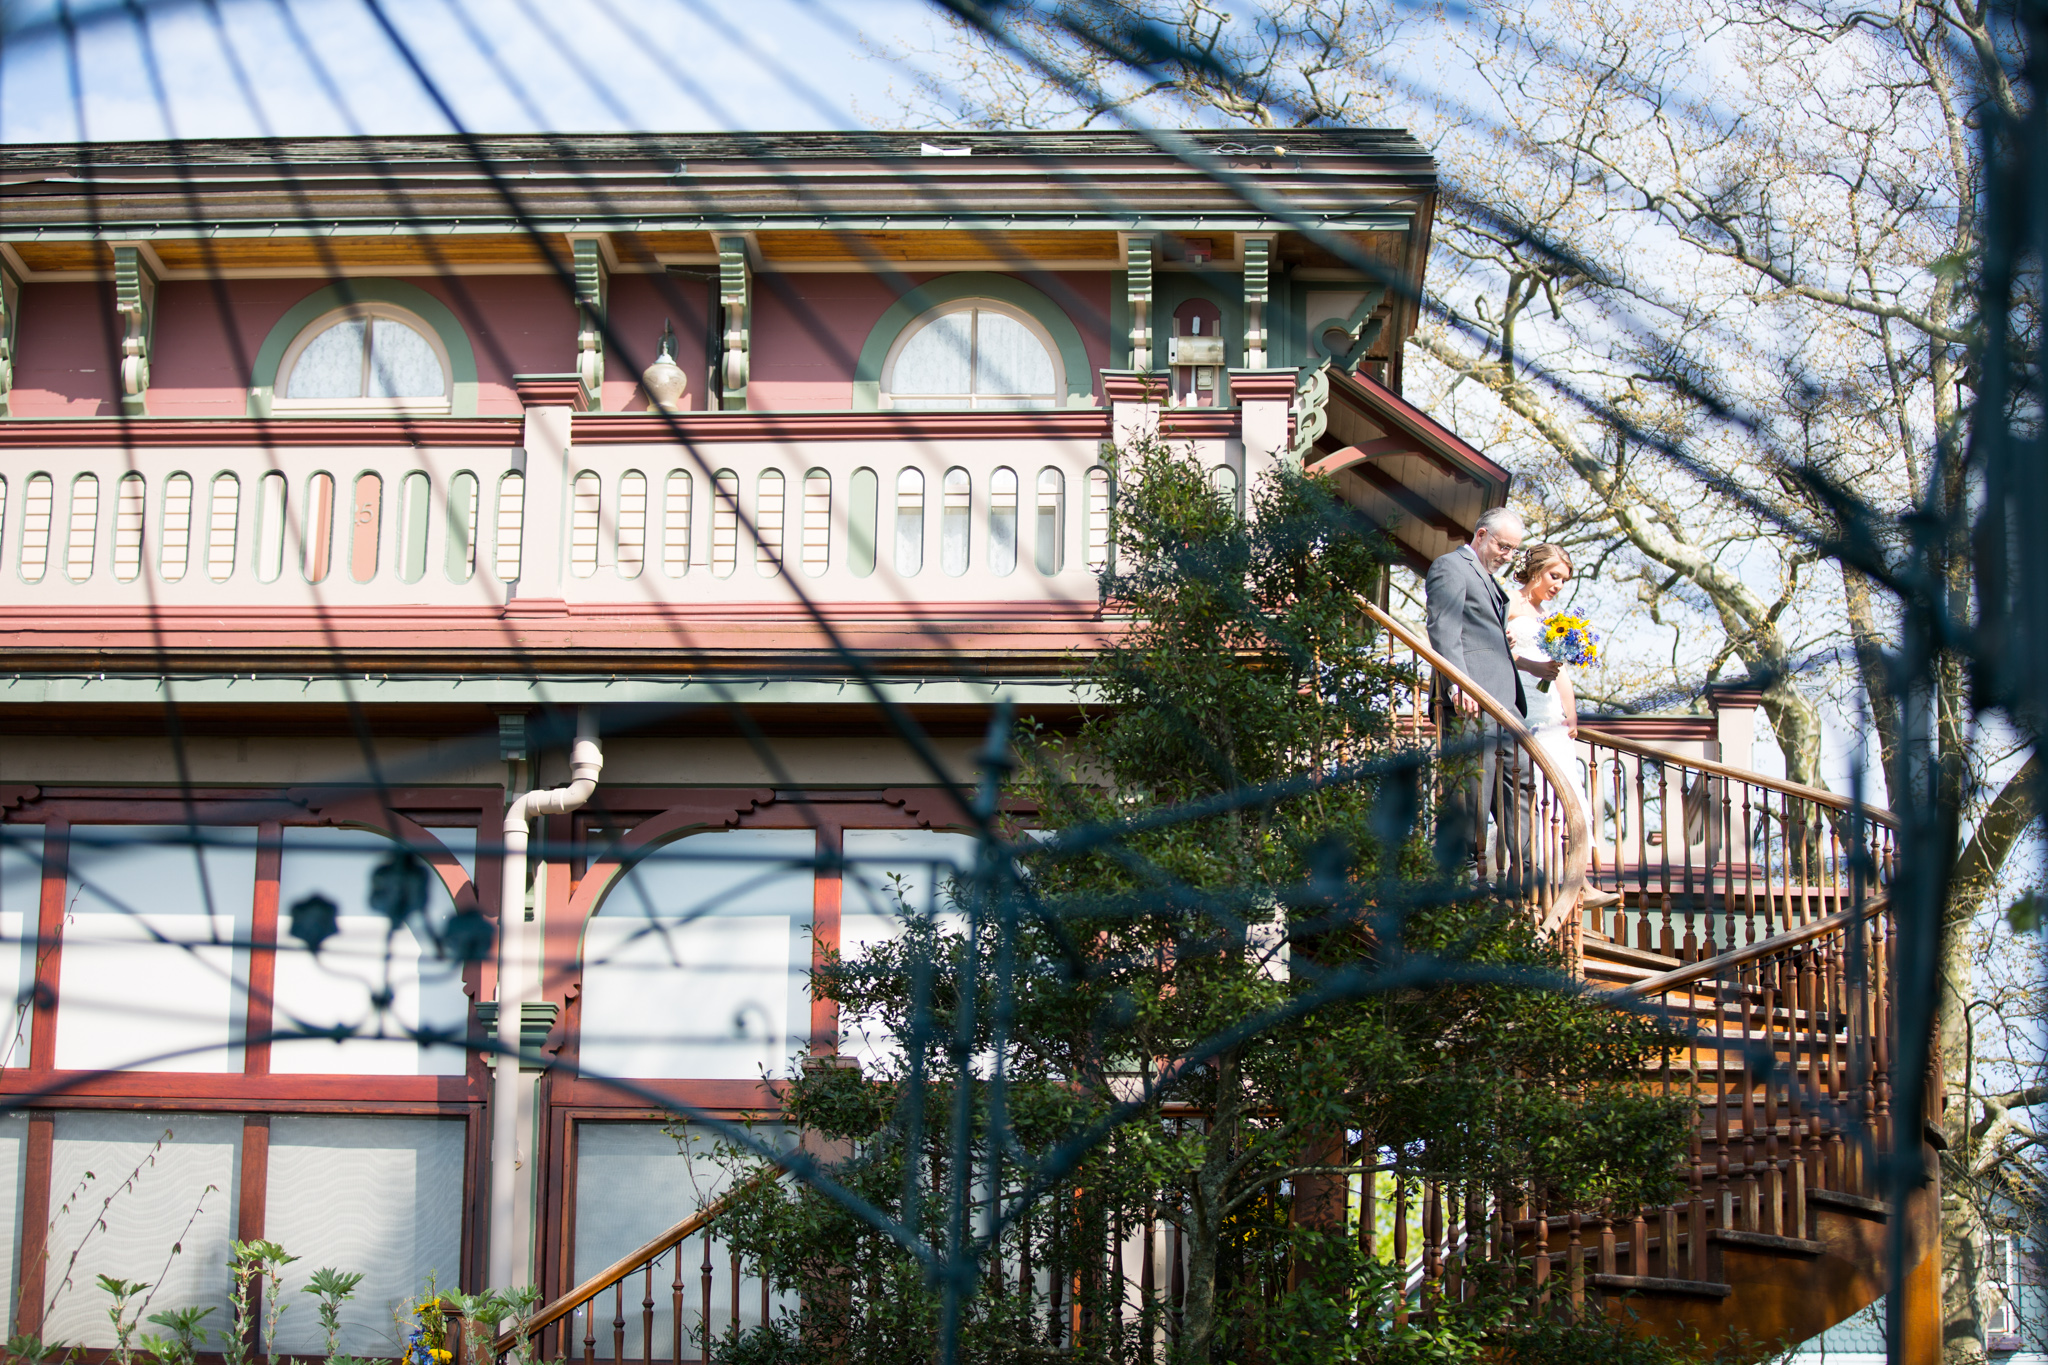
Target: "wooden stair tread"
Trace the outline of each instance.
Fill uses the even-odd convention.
[[[1596,1288],[1626,1292],[1668,1294],[1711,1299],[1724,1299],[1733,1292],[1732,1286],[1720,1282],[1672,1279],[1661,1277],[1595,1273],[1588,1276],[1588,1282]]]
[[[1748,1230],[1715,1228],[1708,1231],[1710,1240],[1746,1249],[1778,1253],[1816,1259],[1826,1251],[1826,1244],[1819,1241]]]
[[[1805,1198],[1810,1205],[1816,1204],[1838,1210],[1888,1221],[1890,1210],[1888,1205],[1882,1200],[1841,1191],[1818,1188],[1808,1188]]]
[[[1610,940],[1589,937],[1584,940],[1582,954],[1585,959],[1650,968],[1655,972],[1672,971],[1683,965],[1680,959],[1651,950],[1641,949]]]

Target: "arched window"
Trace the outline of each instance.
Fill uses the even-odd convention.
[[[365,303],[324,315],[303,330],[287,349],[281,363],[274,402],[279,411],[327,409],[447,411],[451,403],[450,363],[444,346],[431,327],[413,315],[391,305]]]
[[[1057,347],[1039,324],[1023,312],[989,300],[965,300],[944,305],[909,324],[893,345],[882,371],[882,406],[904,409],[1045,408],[1057,406],[1065,385]]]

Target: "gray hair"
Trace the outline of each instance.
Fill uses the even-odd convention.
[[[1492,534],[1505,525],[1510,524],[1526,532],[1526,527],[1521,517],[1511,508],[1504,505],[1485,510],[1477,519],[1474,530],[1475,536],[1481,532]]]

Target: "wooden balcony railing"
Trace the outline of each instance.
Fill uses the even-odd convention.
[[[1437,654],[1424,637],[1371,602],[1362,603],[1366,612],[1383,630],[1387,661],[1408,678],[1405,695],[1396,700],[1393,719],[1395,743],[1429,749],[1438,821],[1461,806],[1468,821],[1469,861],[1477,878],[1525,904],[1547,933],[1568,925],[1586,886],[1589,840],[1581,783],[1561,766],[1526,727],[1520,714],[1480,690],[1464,673]],[[1433,703],[1437,686],[1456,686],[1477,701],[1483,719],[1445,718],[1445,709]]]
[[[0,486],[0,556],[15,608],[204,607],[299,610],[407,607],[503,608],[515,598],[631,608],[791,603],[793,585],[824,603],[1094,604],[1097,572],[1109,552],[1109,481],[1096,439],[1057,431],[967,441],[751,439],[703,440],[693,454],[670,440],[522,449],[514,444],[104,447],[69,445],[16,451]]]
[[[1889,878],[1896,854],[1895,821],[1886,810],[1857,806],[1850,798],[1712,761],[1686,757],[1588,727],[1578,734],[1592,828],[1589,881],[1606,903],[1586,911],[1583,931],[1590,937],[1688,962],[1759,942],[1833,914],[1848,905],[1853,878],[1873,890]]]

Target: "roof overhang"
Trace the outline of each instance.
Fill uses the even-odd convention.
[[[1349,374],[1330,366],[1326,429],[1307,462],[1309,472],[1333,476],[1345,501],[1385,530],[1404,562],[1421,572],[1437,557],[1469,541],[1481,513],[1506,503],[1512,479],[1510,472],[1387,387],[1366,376]]]

